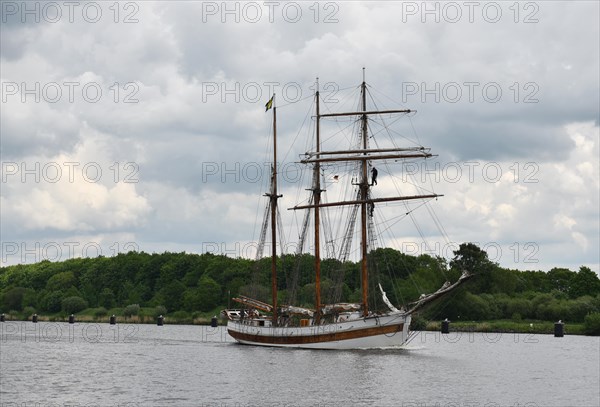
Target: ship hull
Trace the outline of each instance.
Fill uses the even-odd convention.
[[[403,345],[408,338],[408,333],[411,317],[404,313],[393,313],[341,322],[303,327],[273,327],[255,326],[249,321],[242,322],[236,321],[229,321],[227,327],[228,332],[238,343],[261,346],[318,349],[360,349],[394,347]]]

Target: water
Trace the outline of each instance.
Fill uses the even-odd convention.
[[[418,333],[410,344],[402,349],[342,351],[296,350],[254,347],[235,344],[222,327],[130,325],[0,322],[0,407],[84,406],[139,407],[145,406],[396,406],[417,407],[440,406],[456,407],[477,406],[600,406],[600,338],[577,336],[558,338],[548,335],[457,333],[446,336],[431,332]]]

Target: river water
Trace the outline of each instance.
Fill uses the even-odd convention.
[[[332,406],[395,406],[417,407],[440,406],[457,407],[470,406],[600,406],[600,338],[579,336],[554,337],[550,335],[459,333],[444,335],[433,332],[418,332],[408,345],[401,349],[337,351],[276,349],[239,345],[230,338],[223,327],[130,325],[0,322],[0,407],[40,407],[89,406],[134,407],[157,406]]]

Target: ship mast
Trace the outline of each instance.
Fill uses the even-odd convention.
[[[367,253],[368,249],[367,244],[367,201],[369,193],[367,152],[368,147],[367,136],[367,114],[362,114],[361,119],[362,148],[365,150],[361,163],[362,177],[360,182],[361,218],[361,270],[362,292],[362,306],[363,316],[368,316],[368,282]],[[363,81],[361,85],[362,105],[363,112],[367,112],[366,103],[366,93],[365,70],[363,67]]]
[[[277,195],[277,136],[276,117],[275,94],[274,94],[272,99],[273,119],[273,157],[271,194],[264,194],[270,198],[271,216],[271,232],[272,248],[271,265],[272,301],[272,316],[273,326],[277,325],[278,314],[277,310],[278,306],[277,299],[277,231],[276,227],[277,205],[277,201],[282,195]]]
[[[320,180],[320,162],[316,161],[314,165],[314,180],[313,199],[315,206],[314,212],[315,212],[314,220],[315,258],[315,307],[316,311],[315,316],[315,321],[318,325],[320,321],[321,307],[321,267],[320,244],[320,207],[319,209],[321,195]],[[318,77],[316,83],[315,106],[316,104],[316,155],[319,159],[320,145],[320,107]]]

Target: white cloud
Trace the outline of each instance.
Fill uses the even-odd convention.
[[[137,192],[136,185],[138,180],[135,167],[130,167],[125,163],[111,162],[112,158],[116,157],[110,138],[89,128],[82,122],[81,137],[83,141],[76,146],[73,152],[49,156],[37,156],[23,157],[21,161],[3,161],[3,216],[7,217],[4,221],[16,229],[21,228],[32,231],[52,230],[73,233],[126,230],[141,225],[151,209],[148,200]]]
[[[251,23],[251,15],[206,14],[204,2],[141,2],[138,9],[122,9],[118,19],[105,3],[101,22],[90,24],[77,13],[75,22],[21,22],[19,15],[1,26],[2,99],[0,127],[3,169],[1,200],[2,240],[47,242],[47,238],[101,240],[106,248],[110,239],[135,239],[141,250],[201,250],[203,241],[224,244],[252,240],[263,213],[256,206],[269,176],[267,167],[270,118],[263,106],[270,96],[272,81],[278,100],[280,156],[290,163],[307,147],[296,140],[299,125],[310,118],[282,92],[286,84],[298,85],[302,98],[309,98],[316,77],[333,88],[340,102],[326,104],[321,108],[335,111],[352,104],[341,98],[345,87],[355,88],[361,79],[364,65],[377,103],[394,101],[419,111],[401,135],[411,134],[437,154],[440,166],[415,185],[446,195],[432,204],[452,242],[472,241],[500,245],[504,255],[497,260],[505,267],[547,269],[558,264],[574,269],[584,263],[598,270],[599,113],[598,98],[598,3],[547,2],[538,4],[537,22],[524,24],[525,10],[517,18],[509,3],[498,3],[504,12],[499,23],[489,23],[478,8],[471,23],[466,8],[458,22],[448,22],[448,15],[406,14],[405,2],[337,2],[327,8],[301,2],[302,17],[294,24],[277,9],[270,23],[264,6],[261,21]],[[38,161],[43,169],[48,163],[80,163],[73,181],[34,182],[31,174],[21,183],[21,163],[30,169]],[[88,183],[81,174],[81,166],[97,162],[103,172],[101,180]],[[263,169],[256,181],[226,172],[254,164]],[[486,84],[496,84],[502,93],[500,99],[491,103],[481,91]],[[285,194],[282,206],[288,208],[296,197],[293,183],[281,183]],[[422,230],[430,240],[445,241],[434,224],[425,222]],[[381,172],[376,194],[395,191],[387,174]],[[99,100],[91,101],[80,92],[87,83],[102,90]],[[534,255],[528,244],[537,244],[536,263],[523,263],[523,254]],[[41,100],[23,92],[22,83],[29,89],[39,83]],[[463,92],[459,101],[449,101],[448,84]],[[64,97],[50,102],[52,87],[56,82]],[[71,101],[66,83],[78,83]],[[329,185],[329,197],[337,197],[340,187]],[[413,193],[419,188],[403,183],[402,192]],[[478,83],[471,96],[465,83]],[[131,10],[135,23],[122,22]],[[403,235],[419,235],[401,227]],[[419,218],[425,207],[411,213]]]

